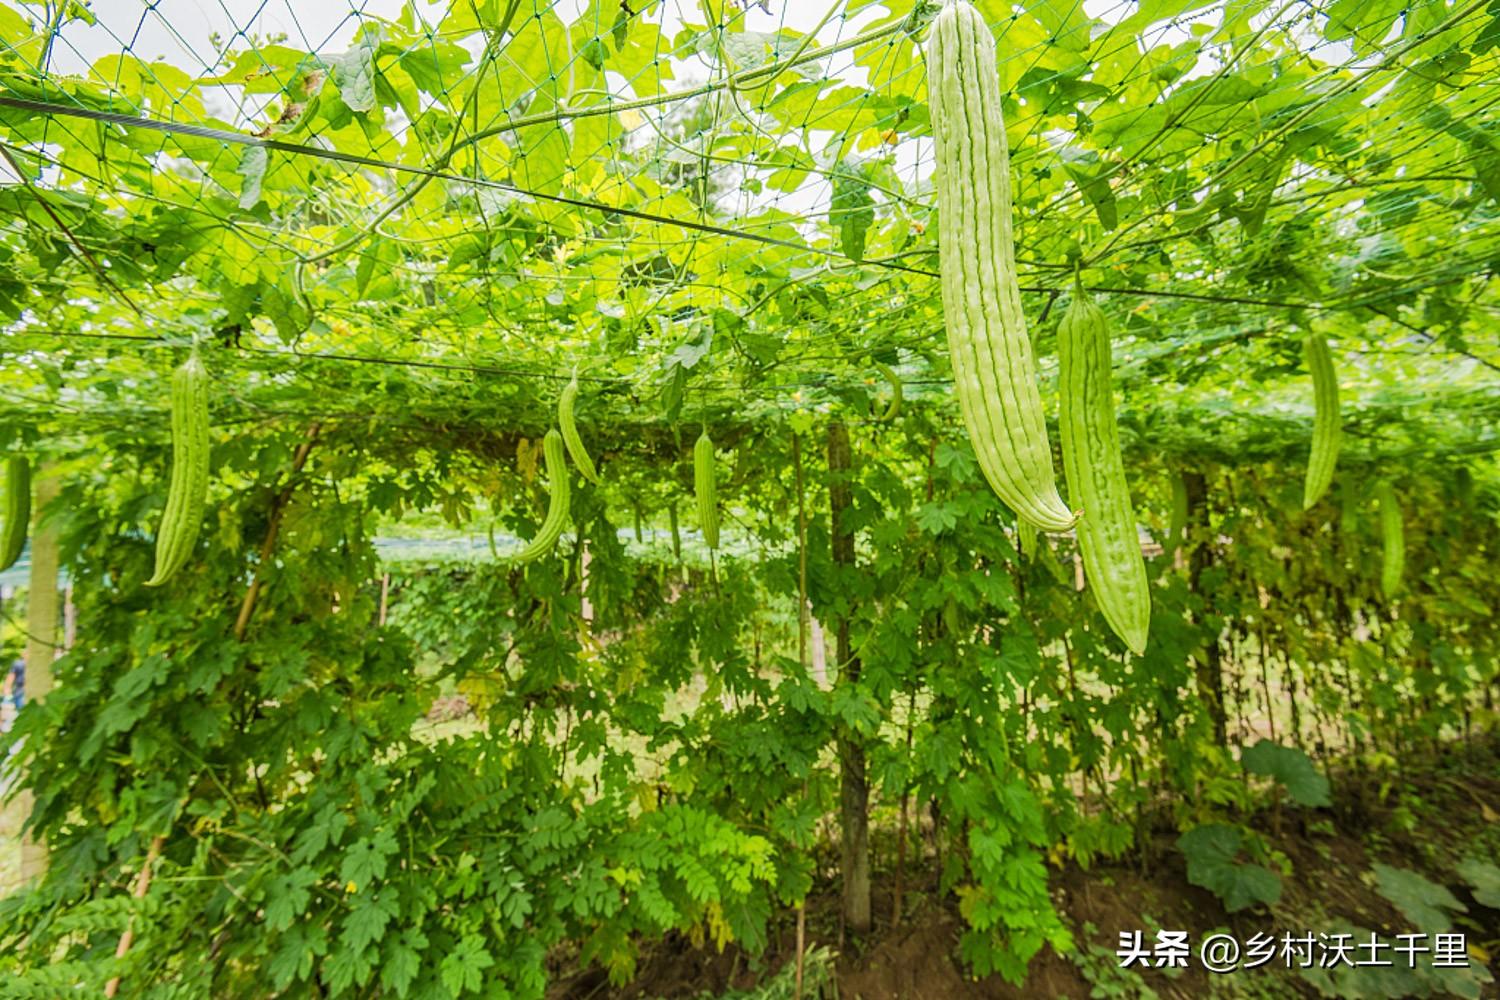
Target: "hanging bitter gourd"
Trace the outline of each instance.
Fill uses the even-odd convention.
[[[511,556],[508,561],[514,564],[527,563],[550,552],[560,536],[570,514],[570,487],[563,438],[558,429],[552,428],[545,436],[542,449],[548,478],[549,498],[548,510],[535,536],[519,551]]]
[[[945,5],[932,22],[927,54],[929,99],[935,148],[942,302],[958,401],[982,470],[997,495],[1014,511],[1045,531],[1065,531],[1077,519],[1060,498],[1035,370],[1035,362],[1022,311],[1013,248],[1009,162],[993,36],[978,11],[966,0]]]
[[[1397,596],[1401,589],[1405,566],[1405,545],[1403,515],[1398,501],[1390,484],[1383,482],[1377,486],[1377,497],[1381,521],[1383,542],[1381,586],[1384,597],[1389,601]]]
[[[208,375],[195,350],[174,372],[171,385],[172,463],[166,504],[156,540],[154,573],[145,585],[152,587],[163,585],[186,564],[193,552],[203,519],[207,496],[210,455]]]
[[[17,561],[25,545],[30,518],[31,500],[31,487],[30,464],[25,456],[12,454],[7,458],[4,509],[4,522],[0,529],[0,570],[8,569]]]
[[[601,482],[593,462],[578,432],[575,420],[575,406],[579,388],[576,373],[564,389],[559,400],[558,409],[559,424],[566,447],[581,475],[588,481],[596,485]]]
[[[1122,460],[1112,388],[1110,338],[1107,318],[1077,283],[1073,297],[1061,321],[1058,333],[1061,412],[1059,425],[1064,469],[1071,502],[1084,512],[1075,529],[1086,578],[1109,625],[1134,653],[1142,654],[1147,641],[1151,604],[1149,586],[1136,522]]]
[[[1319,334],[1309,334],[1304,341],[1304,357],[1313,378],[1315,410],[1312,442],[1305,480],[1303,508],[1308,510],[1321,499],[1331,483],[1338,455],[1341,436],[1340,409],[1337,380],[1326,339]]]
[[[1035,557],[1038,544],[1038,530],[1035,525],[1023,518],[1017,518],[1017,529],[1020,553],[1025,560],[1029,561]]]
[[[1173,555],[1183,543],[1187,525],[1189,502],[1187,482],[1183,474],[1179,472],[1173,476],[1171,506],[1169,517],[1168,534],[1165,549],[1166,555]]]
[[[712,550],[717,549],[719,542],[719,520],[716,491],[714,447],[705,427],[694,445],[694,479],[700,529],[706,546]]]
[[[876,369],[887,381],[891,387],[892,394],[884,411],[879,419],[883,422],[892,422],[899,416],[902,407],[904,392],[902,382],[893,369],[889,366],[877,361],[873,363]]]

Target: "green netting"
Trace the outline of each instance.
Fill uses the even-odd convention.
[[[8,276],[0,290],[8,348],[39,363],[4,386],[4,404],[29,416],[56,411],[59,395],[31,377],[64,352],[93,375],[167,369],[166,348],[217,335],[228,348],[214,361],[228,391],[248,404],[292,376],[324,406],[362,410],[371,384],[347,374],[357,364],[419,370],[436,385],[516,378],[469,416],[520,424],[576,365],[621,422],[722,415],[737,406],[789,412],[876,391],[872,352],[893,363],[916,397],[944,405],[948,383],[938,286],[923,43],[934,3],[651,3],[460,0],[451,4],[224,2],[203,11],[184,5],[14,5],[0,10],[0,139],[10,173],[0,198]],[[1477,399],[1495,370],[1500,18],[1481,3],[1078,3],[980,4],[998,39],[1017,205],[1018,258],[1035,342],[1049,355],[1054,303],[1078,262],[1117,323],[1116,361],[1138,376],[1128,406],[1262,410],[1295,378],[1295,330],[1317,324],[1331,334],[1344,371],[1364,389],[1464,386]],[[1466,422],[1463,441],[1489,440],[1493,406]]]

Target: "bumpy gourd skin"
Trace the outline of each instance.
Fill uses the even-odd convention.
[[[1381,586],[1384,597],[1388,600],[1394,599],[1402,589],[1405,564],[1405,544],[1403,515],[1398,501],[1389,483],[1382,483],[1377,486],[1377,495],[1381,520],[1383,545]]]
[[[564,389],[559,400],[558,411],[559,424],[567,449],[580,473],[587,481],[599,486],[601,481],[593,462],[578,432],[575,420],[575,404],[579,389],[576,374]]]
[[[507,560],[514,564],[527,563],[550,552],[560,536],[570,514],[570,487],[563,438],[557,428],[549,430],[543,441],[543,451],[549,486],[549,505],[544,520],[537,533],[530,542]]]
[[[719,544],[719,524],[715,475],[714,447],[705,428],[695,443],[694,452],[694,476],[700,528],[705,543],[710,550],[717,549]]]
[[[152,587],[163,585],[186,564],[193,552],[203,519],[207,496],[210,457],[208,375],[195,351],[173,374],[171,393],[171,409],[173,456],[167,500],[156,542],[154,574],[144,585]]]
[[[1066,531],[1077,518],[1059,496],[1032,351],[1023,316],[1014,257],[1009,167],[993,35],[971,3],[963,0],[945,6],[933,21],[927,45],[928,84],[935,148],[942,300],[958,401],[980,465],[992,488],[1011,509],[1045,531]]]
[[[30,466],[27,459],[20,455],[12,455],[7,458],[3,526],[0,526],[0,570],[8,569],[17,561],[25,545],[30,518],[31,490]]]
[[[1071,502],[1083,512],[1075,528],[1086,578],[1109,625],[1134,653],[1141,654],[1147,642],[1151,603],[1149,585],[1121,454],[1111,379],[1110,337],[1107,318],[1078,286],[1058,328],[1061,409],[1060,432],[1064,468]]]
[[[1338,456],[1341,438],[1340,407],[1337,380],[1326,339],[1316,334],[1309,334],[1304,341],[1304,356],[1313,378],[1315,410],[1312,444],[1305,479],[1303,509],[1309,509],[1321,499],[1331,484]]]

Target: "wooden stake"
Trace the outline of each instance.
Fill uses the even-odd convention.
[[[132,895],[137,900],[144,898],[150,886],[152,869],[164,845],[165,836],[159,835],[151,841],[146,859],[137,878]],[[115,957],[120,960],[126,955],[133,941],[133,917],[118,942]],[[105,988],[105,998],[112,998],[117,994],[121,979],[117,975],[108,981]]]
[[[294,477],[304,467],[321,425],[314,423],[309,429],[306,439],[295,454],[293,464],[286,483],[274,498],[266,536],[261,547],[256,570],[241,606],[233,632],[236,641],[243,641],[260,592],[263,570],[272,556],[283,512],[294,488]],[[135,899],[143,898],[149,889],[152,868],[164,845],[165,834],[154,837],[134,890]],[[122,933],[117,945],[116,958],[124,958],[133,942],[133,920]],[[113,998],[119,989],[120,977],[115,977],[106,984],[105,998]]]
[[[236,640],[242,642],[261,589],[264,570],[271,559],[283,514],[294,487],[292,480],[303,468],[317,436],[320,425],[315,422],[309,429],[306,439],[296,452],[287,482],[274,498],[267,532],[259,553],[259,558],[253,578],[243,600],[233,631]]]
[[[58,495],[60,483],[49,463],[44,466],[36,483],[34,496],[35,526],[31,542],[27,614],[24,697],[26,703],[40,702],[53,688],[52,664],[60,651],[57,640],[59,602],[57,581],[60,551],[58,528],[46,520],[47,508]],[[21,878],[24,883],[40,877],[46,872],[48,859],[45,840],[36,839],[28,832],[21,841]],[[29,789],[19,795],[17,808],[22,816],[30,816],[35,799]]]

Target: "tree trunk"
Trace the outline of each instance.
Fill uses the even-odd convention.
[[[1195,471],[1184,474],[1188,505],[1189,542],[1191,549],[1189,560],[1189,588],[1203,600],[1203,619],[1214,619],[1212,595],[1200,587],[1200,579],[1204,571],[1214,564],[1215,557],[1206,481],[1201,473]],[[1221,746],[1227,746],[1227,720],[1225,708],[1219,635],[1217,629],[1208,637],[1204,654],[1195,663],[1196,692],[1211,714],[1216,742]]]
[[[837,738],[841,775],[842,870],[843,882],[842,904],[845,927],[856,933],[866,933],[871,927],[871,881],[868,836],[868,806],[869,792],[864,745],[858,734],[842,727]],[[850,443],[846,427],[835,420],[829,427],[828,450],[832,559],[835,565],[852,567],[855,561],[854,536],[845,523],[852,502],[849,482],[852,466]],[[860,664],[852,655],[850,640],[850,623],[847,615],[839,617],[836,627],[836,654],[839,667],[838,684],[857,684],[860,676]]]
[[[40,700],[49,694],[53,686],[52,664],[58,652],[57,634],[59,611],[59,594],[57,582],[59,566],[59,538],[57,528],[45,521],[46,509],[58,494],[60,484],[52,469],[44,467],[36,483],[33,507],[36,517],[31,540],[27,609],[27,634],[24,698],[27,705]],[[21,854],[21,880],[25,882],[40,878],[47,869],[47,849],[44,840],[34,839],[28,834],[23,838]],[[28,818],[34,801],[29,788],[19,798],[21,815]]]

